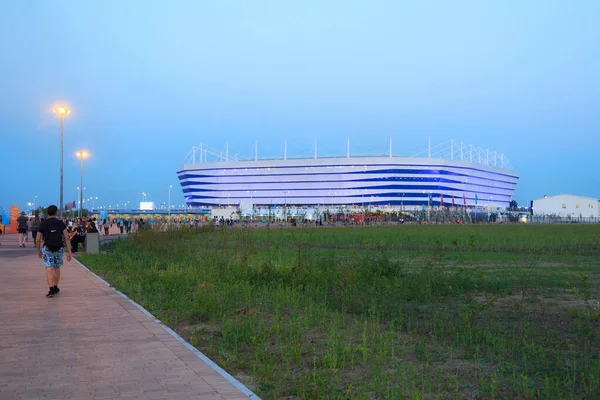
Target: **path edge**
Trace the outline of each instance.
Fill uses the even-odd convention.
[[[92,271],[80,261],[73,256],[73,260],[92,276],[104,285],[111,288],[119,295],[135,306],[146,315],[187,348],[195,355],[211,367],[211,368],[252,400],[261,400],[260,397],[253,392],[243,384],[227,372],[199,350],[184,339],[154,316],[147,310],[136,302],[123,293],[119,291],[106,281]]]

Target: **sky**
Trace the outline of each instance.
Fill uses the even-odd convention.
[[[282,157],[285,139],[288,157],[311,155],[316,136],[320,155],[345,155],[347,137],[354,155],[385,154],[392,136],[394,154],[409,156],[427,148],[428,137],[434,145],[452,139],[502,152],[521,175],[514,198],[523,204],[546,195],[569,193],[600,198],[600,1],[533,1],[351,1],[158,1],[110,0],[101,2],[22,0],[3,3],[0,18],[0,206],[58,203],[59,159],[59,121],[51,109],[62,102],[71,109],[64,126],[64,202],[76,200],[80,163],[73,153],[86,148],[91,155],[84,165],[84,198],[94,198],[95,206],[139,203],[143,191],[157,204],[167,202],[170,184],[172,205],[184,204],[176,173],[193,145],[204,144],[221,151],[228,142],[229,152],[252,156],[256,139],[260,157]]]

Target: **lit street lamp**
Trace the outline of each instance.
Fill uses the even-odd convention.
[[[59,217],[62,221],[63,215],[63,210],[64,206],[63,199],[63,134],[64,116],[70,112],[70,110],[64,106],[60,106],[53,110],[53,111],[59,115],[60,119],[60,189],[59,202],[60,200],[59,207]]]
[[[142,201],[144,202],[146,201],[146,197],[151,195],[149,194],[151,193],[142,192],[137,194],[142,196]]]
[[[78,159],[79,157],[80,161],[80,188],[83,188],[83,163],[84,159],[88,158],[89,157],[89,153],[87,151],[83,150],[75,153]],[[82,216],[83,198],[83,190],[80,190],[79,203],[80,204],[79,211],[79,218],[83,217]]]

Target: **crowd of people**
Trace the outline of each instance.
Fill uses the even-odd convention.
[[[147,223],[141,218],[102,218],[91,217],[87,218],[75,219],[65,221],[71,240],[71,244],[74,252],[76,252],[79,244],[84,242],[86,233],[98,233],[103,236],[118,234],[129,234],[137,231]]]
[[[106,218],[102,219],[94,217],[87,217],[83,218],[69,218],[61,220],[66,226],[73,252],[77,252],[78,246],[85,242],[85,237],[87,233],[98,233],[105,236],[135,232],[148,223],[142,218]],[[31,242],[35,243],[36,238],[40,226],[45,218],[37,214],[33,216],[28,216],[22,211],[17,220],[17,226],[19,237],[19,247],[26,247],[31,235]]]

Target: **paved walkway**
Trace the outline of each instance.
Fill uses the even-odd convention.
[[[107,286],[74,261],[63,266],[60,284],[61,293],[53,298],[44,297],[48,290],[43,266],[31,243],[24,249],[18,247],[16,235],[0,235],[0,353],[0,399],[237,399],[249,398],[243,392],[219,374],[161,326],[113,289]]]

